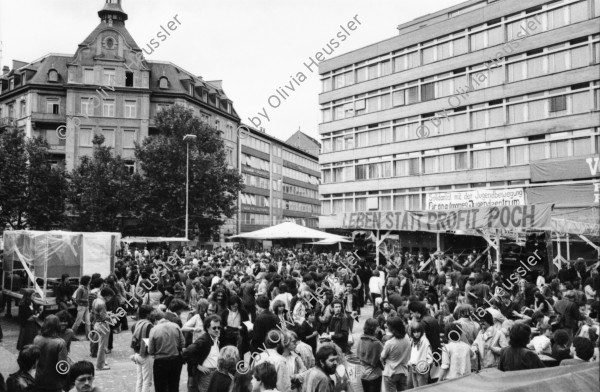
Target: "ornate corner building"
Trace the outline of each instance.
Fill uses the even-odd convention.
[[[192,110],[204,121],[221,131],[227,150],[230,167],[238,167],[238,136],[236,130],[241,121],[231,101],[224,92],[220,81],[207,81],[169,62],[143,60],[144,51],[137,44],[125,26],[128,16],[121,7],[121,0],[106,0],[104,7],[98,13],[101,22],[78,46],[74,55],[57,54],[51,53],[29,63],[13,61],[12,70],[5,66],[0,74],[0,133],[10,126],[23,129],[27,137],[43,136],[50,145],[53,164],[65,166],[67,170],[73,169],[81,156],[92,154],[92,141],[95,134],[105,135],[105,143],[125,159],[131,171],[136,171],[134,152],[136,143],[157,132],[154,120],[160,110],[178,103]],[[235,234],[237,222],[231,218],[221,229],[220,242],[228,234]],[[176,19],[166,26],[173,31],[178,27]]]

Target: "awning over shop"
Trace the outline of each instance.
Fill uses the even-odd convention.
[[[124,237],[120,242],[129,243],[151,243],[172,242],[186,242],[190,241],[186,238],[180,237],[147,237],[141,236],[139,237]]]

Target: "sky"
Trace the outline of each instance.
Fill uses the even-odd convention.
[[[122,8],[128,15],[126,27],[138,45],[142,48],[176,17],[181,25],[151,54],[146,56],[147,60],[168,61],[206,80],[222,80],[224,89],[244,123],[250,124],[249,117],[257,117],[269,135],[285,140],[299,129],[320,141],[317,130],[320,119],[318,95],[321,91],[318,72],[310,73],[303,64],[340,32],[340,24],[345,25],[354,18],[361,22],[351,34],[326,60],[397,35],[397,25],[463,2],[459,0],[202,0],[122,0]],[[12,68],[12,59],[31,62],[49,53],[73,54],[77,47],[100,22],[97,13],[103,6],[106,0],[0,0],[0,40],[2,44],[1,66],[7,65]],[[276,109],[269,105],[269,97],[277,93],[277,89],[292,82],[294,91],[285,90],[289,95]],[[293,83],[298,72],[303,72],[307,78],[303,82]],[[264,108],[269,119],[258,115]],[[277,106],[275,99],[271,98],[272,106]]]

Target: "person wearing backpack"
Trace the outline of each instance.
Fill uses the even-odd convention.
[[[153,307],[149,305],[140,305],[138,313],[138,321],[133,328],[133,332],[131,346],[135,353],[130,358],[137,366],[137,371],[136,392],[150,392],[153,384],[153,357],[149,355],[144,339],[149,338],[150,332],[153,326],[152,318]]]

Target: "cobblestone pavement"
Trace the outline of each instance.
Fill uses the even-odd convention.
[[[136,365],[128,358],[134,353],[130,347],[131,331],[124,331],[114,335],[113,349],[111,353],[107,355],[107,361],[111,369],[107,371],[96,372],[95,385],[99,387],[102,392],[135,392],[136,374]],[[18,353],[16,346],[19,330],[16,317],[9,318],[0,315],[0,324],[4,333],[4,338],[0,344],[0,372],[6,380],[8,375],[19,370],[16,361]],[[95,358],[90,358],[89,341],[76,341],[71,344],[70,358],[74,361],[85,360],[95,363]],[[365,320],[372,315],[372,306],[368,305],[363,310],[358,323],[354,323],[353,336],[356,343],[362,332]],[[187,370],[185,364],[181,374],[180,391],[187,391]],[[129,327],[135,322],[130,316],[129,321]],[[16,315],[18,310],[14,307],[12,314]],[[186,320],[185,313],[182,318]]]

